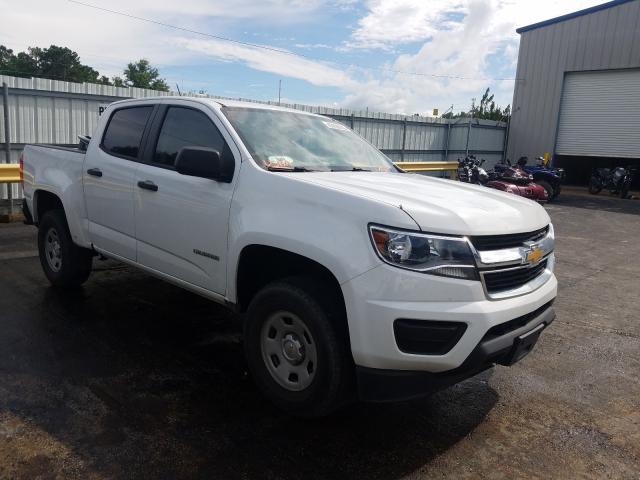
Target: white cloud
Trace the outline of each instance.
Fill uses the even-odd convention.
[[[402,43],[424,40],[430,37],[440,30],[445,30],[456,26],[447,15],[461,14],[466,12],[465,7],[461,1],[441,0],[367,0],[368,13],[358,21],[358,25],[352,35],[352,41],[348,44],[353,47],[376,48],[385,48]]]
[[[270,51],[250,46],[240,45],[212,39],[203,40],[186,38],[174,39],[179,46],[183,47],[189,51],[214,57],[222,61],[239,61],[256,70],[278,74],[307,81],[313,85],[339,87],[347,89],[356,88],[358,83],[350,77],[348,73],[341,69],[336,68],[324,63],[296,56],[283,51]]]
[[[83,60],[107,74],[122,73],[123,65],[137,58],[147,57],[156,65],[170,64],[178,65],[196,61],[192,52],[175,48],[174,38],[183,34],[166,27],[87,7],[63,0],[24,0],[17,2],[10,0],[0,0],[2,19],[0,31],[0,43],[20,51],[30,46],[47,46],[53,44],[68,46],[79,53]],[[272,23],[295,23],[311,21],[312,15],[326,0],[211,0],[182,0],[178,2],[171,2],[152,0],[111,0],[107,3],[90,0],[86,0],[87,3],[112,10],[205,32],[211,30],[211,24],[215,25],[216,32],[224,34],[225,28],[245,17]]]
[[[302,80],[319,87],[336,87],[345,95],[340,105],[403,113],[426,113],[436,106],[443,110],[454,104],[456,109],[468,108],[471,97],[479,96],[490,85],[499,103],[505,105],[511,101],[513,82],[488,80],[489,76],[514,76],[519,38],[514,28],[594,5],[600,0],[453,0],[364,0],[364,13],[354,26],[349,41],[341,45],[332,45],[329,37],[321,43],[304,43],[304,38],[298,39],[298,47],[311,49],[356,50],[365,49],[360,53],[375,56],[378,49],[386,50],[387,58],[395,51],[410,48],[412,53],[397,54],[393,60],[382,66],[388,70],[364,70],[202,37],[77,5],[63,0],[0,0],[0,9],[3,13],[0,43],[21,50],[28,46],[57,44],[70,47],[79,53],[83,60],[108,75],[120,74],[124,65],[133,59],[145,57],[157,66],[203,64],[212,58],[222,62],[239,62],[253,69]],[[224,36],[228,27],[248,19],[265,24],[310,22],[328,8],[360,11],[354,0],[184,0],[178,3],[141,0],[134,2],[112,0],[104,7],[202,31],[213,31]],[[499,55],[505,73],[496,70],[490,60]],[[409,75],[392,71],[419,72],[436,76]],[[437,76],[464,77],[468,79],[441,78]]]
[[[392,73],[370,82],[365,89],[346,95],[345,104],[352,107],[367,105],[371,108],[412,113],[426,113],[435,107],[445,110],[453,103],[455,111],[468,108],[473,97],[478,98],[486,87],[491,87],[500,105],[511,104],[514,82],[495,79],[506,75],[489,67],[490,57],[498,55],[510,77],[515,76],[519,38],[515,31],[518,26],[523,26],[591,6],[599,2],[592,0],[538,0],[534,2],[527,0],[367,0],[367,13],[360,19],[346,47],[352,48],[393,50],[405,44],[417,42],[423,43],[415,54],[399,54],[388,69],[397,71],[426,73],[424,76]]]

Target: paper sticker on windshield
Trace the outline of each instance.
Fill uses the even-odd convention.
[[[329,128],[336,130],[345,131],[349,131],[349,128],[338,122],[334,122],[324,121],[322,122]]]
[[[293,159],[287,156],[269,156],[267,159],[266,166],[272,168],[285,168],[289,169],[293,167],[294,162]]]

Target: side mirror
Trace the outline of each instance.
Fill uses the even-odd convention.
[[[185,175],[212,179],[221,182],[230,183],[233,177],[235,162],[230,152],[225,155],[221,155],[218,151],[211,148],[201,147],[184,147],[179,151],[175,163],[176,172]]]

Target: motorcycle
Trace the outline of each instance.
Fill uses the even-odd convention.
[[[489,179],[489,176],[485,170],[481,166],[485,160],[483,159],[477,160],[475,156],[466,156],[464,160],[458,159],[458,176],[460,181],[484,186]]]
[[[565,176],[565,171],[561,168],[551,168],[546,165],[543,157],[537,157],[537,165],[527,165],[528,159],[525,155],[518,160],[518,165],[526,172],[532,175],[534,182],[544,187],[547,192],[549,197],[549,201],[555,200],[561,194],[561,184]]]
[[[589,193],[594,194],[598,194],[601,190],[605,189],[609,190],[611,194],[618,194],[623,199],[627,198],[635,171],[630,168],[617,167],[612,169],[606,168],[599,168],[595,169],[591,177],[589,185]]]
[[[512,165],[507,159],[505,164],[497,164],[492,176],[490,173],[490,178],[486,185],[488,187],[515,194],[541,203],[546,203],[549,199],[549,195],[546,189],[542,186],[533,182],[533,176],[525,171],[518,165]]]
[[[549,197],[544,187],[532,182],[533,178],[518,166],[512,166],[508,159],[505,164],[500,164],[496,165],[493,172],[487,172],[482,166],[485,160],[483,159],[479,160],[473,155],[458,160],[458,176],[460,181],[485,186],[510,193],[525,197],[542,203],[547,201]]]
[[[459,181],[466,183],[470,183],[471,173],[470,166],[468,160],[468,156],[464,159],[458,158],[457,176]]]

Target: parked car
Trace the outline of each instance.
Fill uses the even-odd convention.
[[[589,192],[592,194],[597,194],[603,189],[607,189],[613,194],[617,194],[624,199],[628,197],[630,187],[633,180],[634,170],[630,168],[617,167],[612,169],[606,168],[599,168],[594,170],[591,177],[589,185]]]
[[[533,202],[490,189],[402,172],[385,156],[341,123],[318,115],[270,106],[222,100],[165,97],[114,102],[103,114],[85,152],[78,149],[28,144],[21,160],[27,219],[37,226],[40,261],[45,275],[56,288],[76,288],[88,279],[95,254],[113,258],[236,310],[243,323],[244,346],[249,369],[260,390],[280,408],[297,415],[322,416],[353,400],[389,401],[417,397],[451,385],[497,364],[511,365],[526,355],[555,316],[552,305],[558,288],[554,273],[554,229],[545,210]]]

